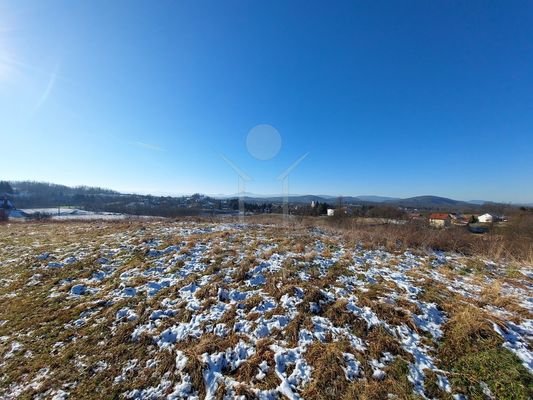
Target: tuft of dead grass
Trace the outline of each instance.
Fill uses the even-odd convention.
[[[304,389],[301,396],[306,399],[329,399],[334,400],[342,398],[345,394],[349,383],[346,378],[343,368],[345,364],[343,356],[343,352],[352,352],[350,345],[344,342],[335,342],[327,343],[313,342],[308,348],[305,354],[305,359],[313,368],[314,373],[311,381]]]
[[[464,305],[459,307],[443,328],[445,339],[442,345],[439,349],[439,355],[445,362],[452,363],[466,353],[471,353],[481,351],[502,345],[502,340],[494,330],[490,321],[482,310],[471,305]]]

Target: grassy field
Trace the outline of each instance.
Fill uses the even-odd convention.
[[[533,397],[533,317],[533,267],[523,262],[485,259],[474,255],[395,247],[322,227],[295,225],[288,228],[265,223],[134,221],[9,223],[0,226],[0,398],[106,399],[119,398],[146,399],[234,399],[424,399],[527,399]]]

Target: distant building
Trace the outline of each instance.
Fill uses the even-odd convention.
[[[316,206],[316,202],[315,201],[311,201],[311,208],[315,208]]]
[[[334,216],[335,214],[335,210],[333,209],[327,209],[327,216]]]
[[[493,223],[495,219],[496,218],[492,215],[488,213],[485,213],[485,214],[478,216],[478,222],[483,223]]]
[[[420,220],[425,220],[425,218],[421,213],[417,212],[407,212],[407,215],[408,219],[417,221]]]
[[[463,218],[468,222],[466,223],[474,223],[478,222],[478,214],[463,214]]]
[[[435,227],[439,228],[443,228],[450,225],[451,221],[451,218],[449,214],[445,213],[431,213],[429,217],[429,225]]]
[[[456,225],[462,226],[466,226],[468,223],[468,221],[464,215],[459,213],[451,213],[450,215],[449,213],[451,220],[451,224]]]

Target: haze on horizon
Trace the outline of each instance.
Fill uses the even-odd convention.
[[[413,196],[429,194],[463,200],[479,199],[515,203],[533,203],[533,3],[527,1],[497,2],[358,2],[340,1],[331,6],[323,2],[167,1],[93,1],[89,2],[9,0],[0,3],[0,179],[33,180],[72,185],[100,186],[124,192],[163,194],[195,193],[232,194],[239,190],[238,173],[247,177],[245,191],[258,194],[282,193],[282,175],[292,166],[289,188],[292,194]]]

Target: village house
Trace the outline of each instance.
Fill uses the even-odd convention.
[[[463,214],[457,213],[453,213],[449,214],[451,218],[451,224],[461,226],[465,226],[468,224],[468,220]]]
[[[431,213],[429,217],[429,225],[438,228],[443,228],[449,226],[451,222],[451,218],[449,214],[445,213]]]
[[[478,222],[483,223],[491,223],[495,222],[495,217],[492,215],[488,213],[485,213],[485,214],[478,216]]]

